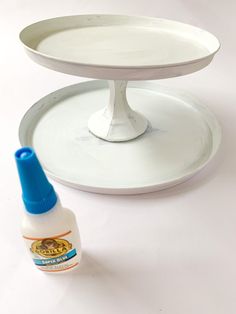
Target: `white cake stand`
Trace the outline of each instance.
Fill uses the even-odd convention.
[[[109,80],[109,88],[105,81],[90,81],[61,89],[43,98],[28,111],[22,120],[20,127],[20,144],[34,147],[47,173],[55,179],[63,183],[83,190],[104,193],[126,194],[147,192],[162,189],[184,181],[206,165],[218,149],[221,136],[219,125],[213,115],[190,96],[162,87],[150,82],[133,82],[127,87],[127,81],[160,79],[184,75],[201,69],[208,65],[219,48],[219,41],[211,34],[198,28],[181,23],[157,18],[110,15],[80,15],[55,18],[39,22],[26,27],[20,34],[20,38],[29,56],[36,62],[51,69],[65,73],[86,77]]]

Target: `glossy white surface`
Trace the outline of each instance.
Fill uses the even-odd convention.
[[[58,1],[0,0],[0,31],[1,37],[0,112],[0,207],[1,211],[0,228],[1,243],[0,292],[1,314],[38,314],[47,313],[64,314],[68,313],[85,314],[236,314],[235,292],[236,288],[236,252],[235,248],[236,230],[235,192],[236,182],[235,168],[236,154],[236,103],[235,75],[236,71],[235,52],[236,4],[234,0],[216,1],[197,0],[119,0],[76,0]],[[53,91],[63,87],[81,82],[81,78],[65,75],[39,66],[29,60],[17,39],[20,30],[35,21],[63,15],[96,13],[100,12],[160,16],[188,23],[210,31],[220,38],[223,47],[210,66],[191,75],[163,81],[162,85],[186,90],[208,106],[220,122],[223,132],[222,144],[218,153],[211,163],[190,180],[167,190],[132,196],[118,196],[92,194],[69,188],[51,180],[65,207],[72,208],[78,220],[84,252],[80,272],[56,277],[39,273],[32,265],[20,236],[21,206],[21,193],[13,156],[14,151],[19,148],[18,131],[20,120],[32,104]]]
[[[104,107],[104,103],[108,102],[109,90],[105,81],[91,81],[68,87],[53,93],[45,97],[32,107],[21,122],[20,131],[21,145],[26,146],[33,146],[42,164],[49,175],[66,184],[80,189],[99,193],[126,194],[142,193],[159,190],[182,182],[200,170],[216,153],[221,139],[221,133],[217,122],[212,114],[191,97],[176,93],[155,83],[148,82],[130,83],[127,93],[127,97],[134,110],[143,114],[149,121],[148,130],[141,136],[128,142],[112,143],[99,139],[90,134],[87,127],[87,121],[91,113]]]
[[[121,25],[82,27],[59,31],[49,35],[42,39],[36,44],[35,49],[40,53],[73,62],[113,66],[144,66],[163,65],[190,61],[196,59],[205,57],[211,52],[205,45],[193,38],[173,28],[169,30],[156,27],[144,26]]]
[[[204,30],[179,22],[157,18],[119,15],[79,15],[75,16],[60,17],[38,22],[27,27],[20,33],[20,38],[25,47],[28,54],[37,63],[58,71],[76,75],[95,78],[137,80],[169,77],[182,75],[196,71],[206,66],[211,60],[219,48],[219,43],[216,37]]]

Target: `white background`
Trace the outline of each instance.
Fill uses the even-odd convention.
[[[0,314],[78,313],[83,314],[114,314],[119,313],[152,314],[156,313],[181,314],[236,314],[236,146],[235,142],[236,128],[236,63],[235,59],[236,39],[236,2],[228,0],[152,0],[61,0],[1,0],[0,7],[0,183]],[[13,156],[14,151],[19,148],[18,127],[21,117],[32,104],[45,95],[61,87],[75,83],[83,79],[51,71],[34,63],[27,58],[18,39],[18,33],[25,26],[38,20],[63,15],[88,13],[113,13],[147,15],[178,20],[198,26],[214,33],[221,40],[222,48],[210,66],[189,76],[165,80],[161,84],[186,89],[208,105],[220,121],[223,131],[223,140],[220,151],[214,161],[205,169],[191,180],[174,188],[160,192],[134,196],[111,196],[91,194],[70,189],[54,182],[54,186],[61,197],[62,203],[76,212],[83,244],[83,260],[79,272],[66,275],[46,275],[35,269],[24,248],[19,229],[22,211],[20,188]]]

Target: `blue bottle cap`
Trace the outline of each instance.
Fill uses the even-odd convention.
[[[22,198],[25,205],[27,211],[33,214],[40,214],[44,213],[48,211],[55,206],[57,201],[57,197],[53,187],[49,182],[41,166],[34,150],[30,147],[24,147],[16,151],[15,156],[17,167],[22,188]]]

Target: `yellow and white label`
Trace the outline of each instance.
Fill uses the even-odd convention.
[[[77,255],[78,253],[76,249],[73,245],[72,238],[72,233],[73,232],[69,231],[62,234],[52,236],[43,238],[36,238],[23,235],[24,238],[32,256],[33,260],[35,264],[40,270],[50,272],[56,272],[66,270],[74,267],[78,265],[78,260]]]

